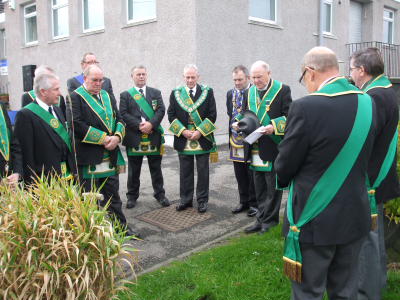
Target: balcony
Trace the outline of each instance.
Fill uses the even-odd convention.
[[[381,52],[384,60],[385,66],[385,74],[390,78],[400,78],[400,45],[397,45],[380,42],[372,41],[374,42],[368,42],[354,43],[346,44],[347,49],[349,58],[355,51],[371,47],[377,47]],[[350,65],[349,59],[347,62],[347,69],[349,69]]]

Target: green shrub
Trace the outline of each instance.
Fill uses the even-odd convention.
[[[391,220],[389,221],[393,221],[397,224],[400,224],[400,198],[396,198],[387,202],[384,207],[385,209],[385,215]],[[397,170],[398,178],[400,178],[400,138],[398,139],[397,152]],[[398,126],[398,132],[400,132],[400,126]]]
[[[116,281],[116,275],[124,276],[124,268],[133,271],[134,255],[135,251],[124,244],[127,240],[121,231],[115,232],[105,210],[99,210],[94,195],[90,193],[83,202],[78,186],[59,178],[53,178],[48,180],[39,179],[36,185],[26,190],[19,188],[13,190],[5,184],[0,184],[0,298],[5,299],[61,299],[65,300],[80,299],[116,299],[116,293],[124,288],[125,280]]]

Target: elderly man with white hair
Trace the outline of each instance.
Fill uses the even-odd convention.
[[[246,234],[256,232],[263,233],[267,232],[270,228],[279,224],[279,213],[282,195],[282,191],[275,188],[275,172],[274,161],[278,153],[277,146],[280,142],[284,134],[287,112],[292,101],[291,92],[289,86],[271,78],[271,72],[268,64],[263,61],[257,61],[251,66],[250,75],[254,84],[248,89],[247,98],[245,101],[244,107],[256,114],[260,123],[264,128],[263,136],[259,138],[257,142],[250,146],[245,143],[245,156],[251,156],[251,162],[250,167],[254,172],[254,180],[256,197],[258,209],[257,218],[256,222],[245,229]]]

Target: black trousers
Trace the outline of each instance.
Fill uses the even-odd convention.
[[[279,224],[279,212],[281,203],[282,195],[282,191],[276,189],[276,174],[274,170],[269,172],[254,171],[254,180],[256,195],[257,202],[259,211],[257,215],[257,221],[270,227],[274,226]]]
[[[253,171],[249,169],[249,163],[238,162],[234,161],[233,163],[235,175],[237,181],[240,200],[240,203],[247,206],[257,207],[257,203],[254,184]]]
[[[127,191],[127,196],[128,200],[136,200],[139,198],[140,180],[141,169],[143,160],[143,156],[128,156],[128,168]],[[151,177],[153,189],[154,193],[153,192],[154,197],[158,200],[164,198],[165,194],[163,176],[161,168],[162,156],[160,155],[150,155],[147,156]]]
[[[82,172],[82,168],[79,168],[80,181],[82,185],[85,192],[90,192],[93,186],[96,190],[104,183],[102,187],[99,192],[104,196],[104,202],[108,202],[109,199],[111,199],[108,208],[108,212],[112,219],[118,220],[121,225],[126,225],[127,222],[124,214],[122,210],[122,202],[119,195],[119,175],[112,176],[93,180],[87,179],[83,179]]]
[[[186,155],[178,154],[180,166],[180,202],[184,204],[192,203],[194,194],[194,161],[196,158],[197,173],[197,177],[196,198],[198,203],[207,203],[209,195],[209,153],[204,154],[194,155]]]

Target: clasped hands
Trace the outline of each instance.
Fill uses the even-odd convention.
[[[196,141],[200,139],[201,135],[200,131],[196,130],[195,131],[187,130],[187,129],[183,131],[182,134],[185,138],[192,141]]]

